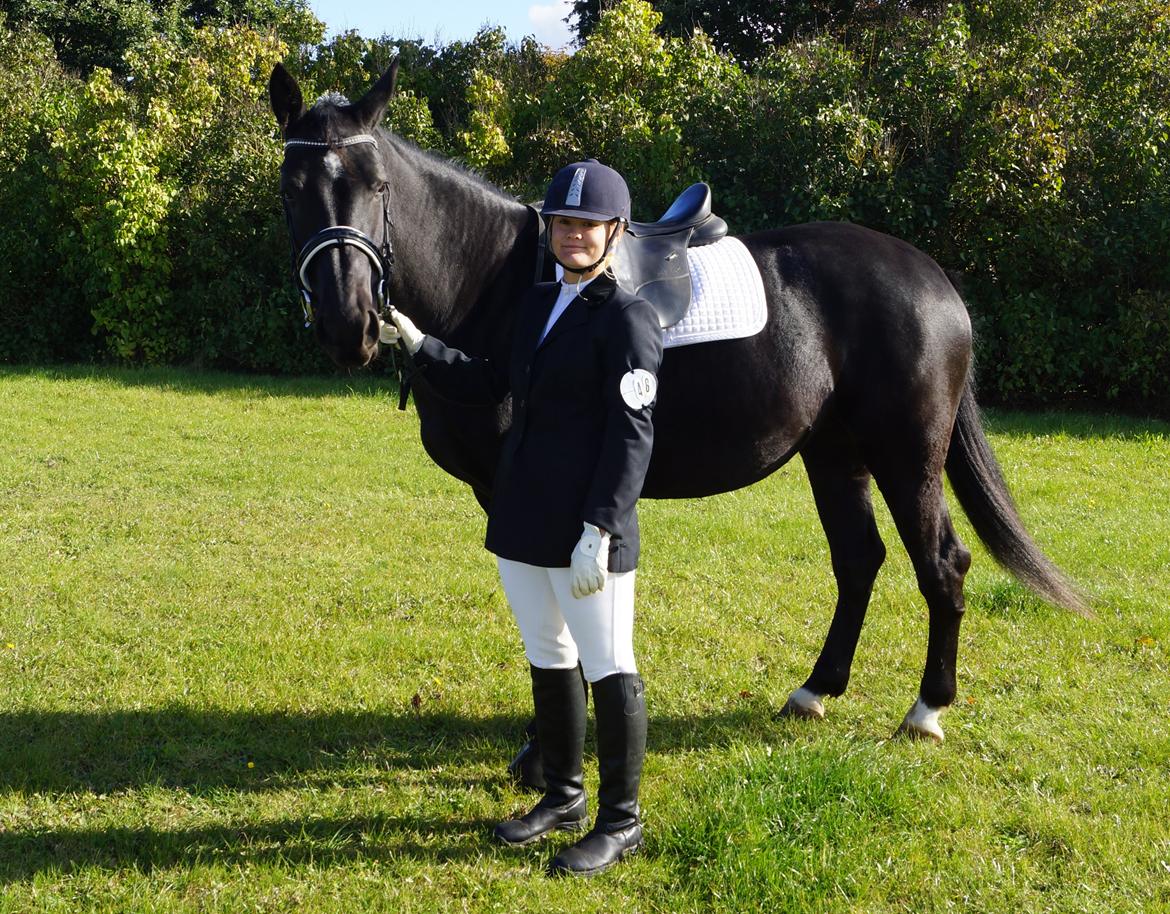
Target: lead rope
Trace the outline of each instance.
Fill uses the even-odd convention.
[[[390,301],[390,280],[393,274],[395,259],[390,236],[390,231],[393,225],[390,209],[389,194],[389,185],[383,185],[383,208],[384,224],[383,241],[380,251],[386,269],[382,280],[380,292],[380,320],[384,322],[391,321],[395,310]],[[410,394],[412,378],[420,371],[400,335],[396,346],[389,347],[392,370],[398,381],[399,387],[398,411],[405,411]],[[395,354],[396,347],[401,351],[401,361]]]
[[[399,387],[399,400],[398,407],[399,411],[405,411],[410,393],[413,379],[420,371],[412,355],[407,348],[404,340],[399,336],[397,347],[390,348],[390,355],[393,369],[398,379]],[[394,352],[394,348],[400,348],[402,359],[400,363]],[[391,307],[391,311],[395,310]]]

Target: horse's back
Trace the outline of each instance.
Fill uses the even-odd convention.
[[[833,396],[877,416],[924,402],[948,415],[948,428],[968,373],[972,342],[970,321],[964,302],[940,266],[925,253],[905,241],[850,223],[811,223],[745,237],[781,307],[772,315],[781,328],[790,322],[784,313],[797,305],[810,309],[808,320],[820,326],[824,355],[832,369]]]
[[[924,252],[900,239],[850,223],[823,222],[792,226],[746,236],[742,239],[758,262],[767,287],[783,302],[813,302],[820,324],[842,351],[842,358],[880,351],[882,346],[896,345],[903,356],[918,343],[940,342],[957,336],[958,344],[970,343],[970,325],[964,303],[940,266]],[[782,312],[772,315],[783,323]]]
[[[970,324],[963,302],[941,268],[924,253],[899,239],[847,223],[808,223],[741,237],[759,267],[767,298],[768,319],[763,331],[751,337],[668,350],[664,356],[655,421],[656,447],[645,489],[647,497],[675,497],[711,494],[756,482],[787,461],[825,424],[864,420],[870,425],[912,407],[953,418],[970,359]]]

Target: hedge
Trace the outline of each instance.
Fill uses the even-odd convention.
[[[7,361],[87,360],[198,365],[279,373],[328,370],[299,321],[277,191],[280,148],[264,90],[271,66],[283,58],[309,93],[339,90],[356,98],[398,53],[404,69],[386,124],[423,146],[460,160],[523,199],[538,197],[548,176],[565,161],[594,154],[623,171],[635,195],[635,218],[653,218],[692,179],[711,182],[717,209],[738,233],[816,219],[847,219],[905,238],[933,255],[960,283],[977,328],[983,397],[1009,403],[1049,403],[1088,398],[1167,410],[1170,332],[1170,16],[1161,0],[999,0],[952,4],[936,15],[906,14],[863,29],[790,41],[746,66],[715,48],[702,32],[683,38],[660,35],[660,16],[643,0],[625,0],[608,11],[575,54],[552,52],[529,39],[509,44],[499,29],[485,28],[473,40],[442,45],[349,33],[312,44],[240,25],[185,29],[178,38],[160,34],[126,51],[119,75],[99,67],[81,76],[58,63],[49,37],[0,21],[0,277],[0,359]]]

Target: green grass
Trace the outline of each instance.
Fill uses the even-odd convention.
[[[798,462],[751,489],[697,502],[645,502],[636,642],[652,715],[643,798],[648,840],[643,855],[587,884],[545,880],[541,869],[564,839],[519,852],[492,845],[490,825],[531,802],[502,777],[530,707],[525,661],[489,555],[480,546],[484,520],[468,490],[436,469],[422,452],[414,412],[398,413],[393,392],[377,380],[286,380],[177,372],[0,370],[0,871],[0,911],[413,911],[1148,912],[1170,908],[1170,425],[1099,415],[992,415],[991,438],[1031,532],[1090,595],[1099,616],[1090,622],[1041,604],[994,566],[960,516],[960,534],[975,552],[960,654],[960,698],[943,720],[949,739],[939,748],[889,739],[914,697],[925,650],[925,608],[883,505],[878,519],[891,555],[879,578],[849,690],[817,725],[777,717],[788,692],[806,677],[826,630],[835,593],[826,548]]]

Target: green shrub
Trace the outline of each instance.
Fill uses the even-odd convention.
[[[781,43],[744,68],[703,34],[662,36],[660,15],[644,0],[609,4],[582,48],[570,56],[485,26],[472,40],[443,45],[346,33],[321,43],[319,25],[297,0],[264,0],[258,8],[277,32],[235,26],[210,28],[164,5],[181,25],[168,37],[138,35],[113,70],[97,68],[82,81],[56,64],[48,37],[0,24],[0,243],[18,255],[0,275],[0,359],[107,358],[130,361],[191,363],[273,371],[317,370],[325,363],[303,330],[288,270],[288,243],[275,187],[281,153],[264,88],[273,62],[285,56],[309,99],[331,89],[358,98],[398,54],[403,65],[385,124],[424,147],[454,156],[523,199],[538,198],[556,169],[581,156],[597,156],[625,173],[633,192],[635,218],[654,219],[689,181],[710,181],[717,210],[740,232],[820,219],[847,219],[908,239],[960,276],[977,331],[981,388],[992,400],[1024,402],[1103,397],[1166,409],[1167,303],[1170,295],[1170,21],[1160,0],[1007,0],[869,17],[852,30]],[[230,22],[246,5],[228,4],[218,22]]]
[[[663,39],[655,31],[662,17],[646,3],[624,2],[607,11],[586,45],[565,62],[540,102],[543,116],[565,135],[560,145],[574,147],[571,155],[562,155],[558,167],[577,157],[595,157],[618,170],[636,190],[635,218],[652,219],[667,205],[693,170],[684,148],[678,114],[681,102],[673,57],[674,42]]]
[[[55,170],[51,136],[60,125],[73,119],[80,84],[57,64],[48,38],[27,30],[10,30],[0,15],[0,122],[5,126],[0,132],[0,250],[5,251],[0,285],[0,361],[37,361],[64,358],[84,358],[90,355],[91,320],[82,283],[85,274],[64,268],[59,249],[72,230],[54,185]]]

